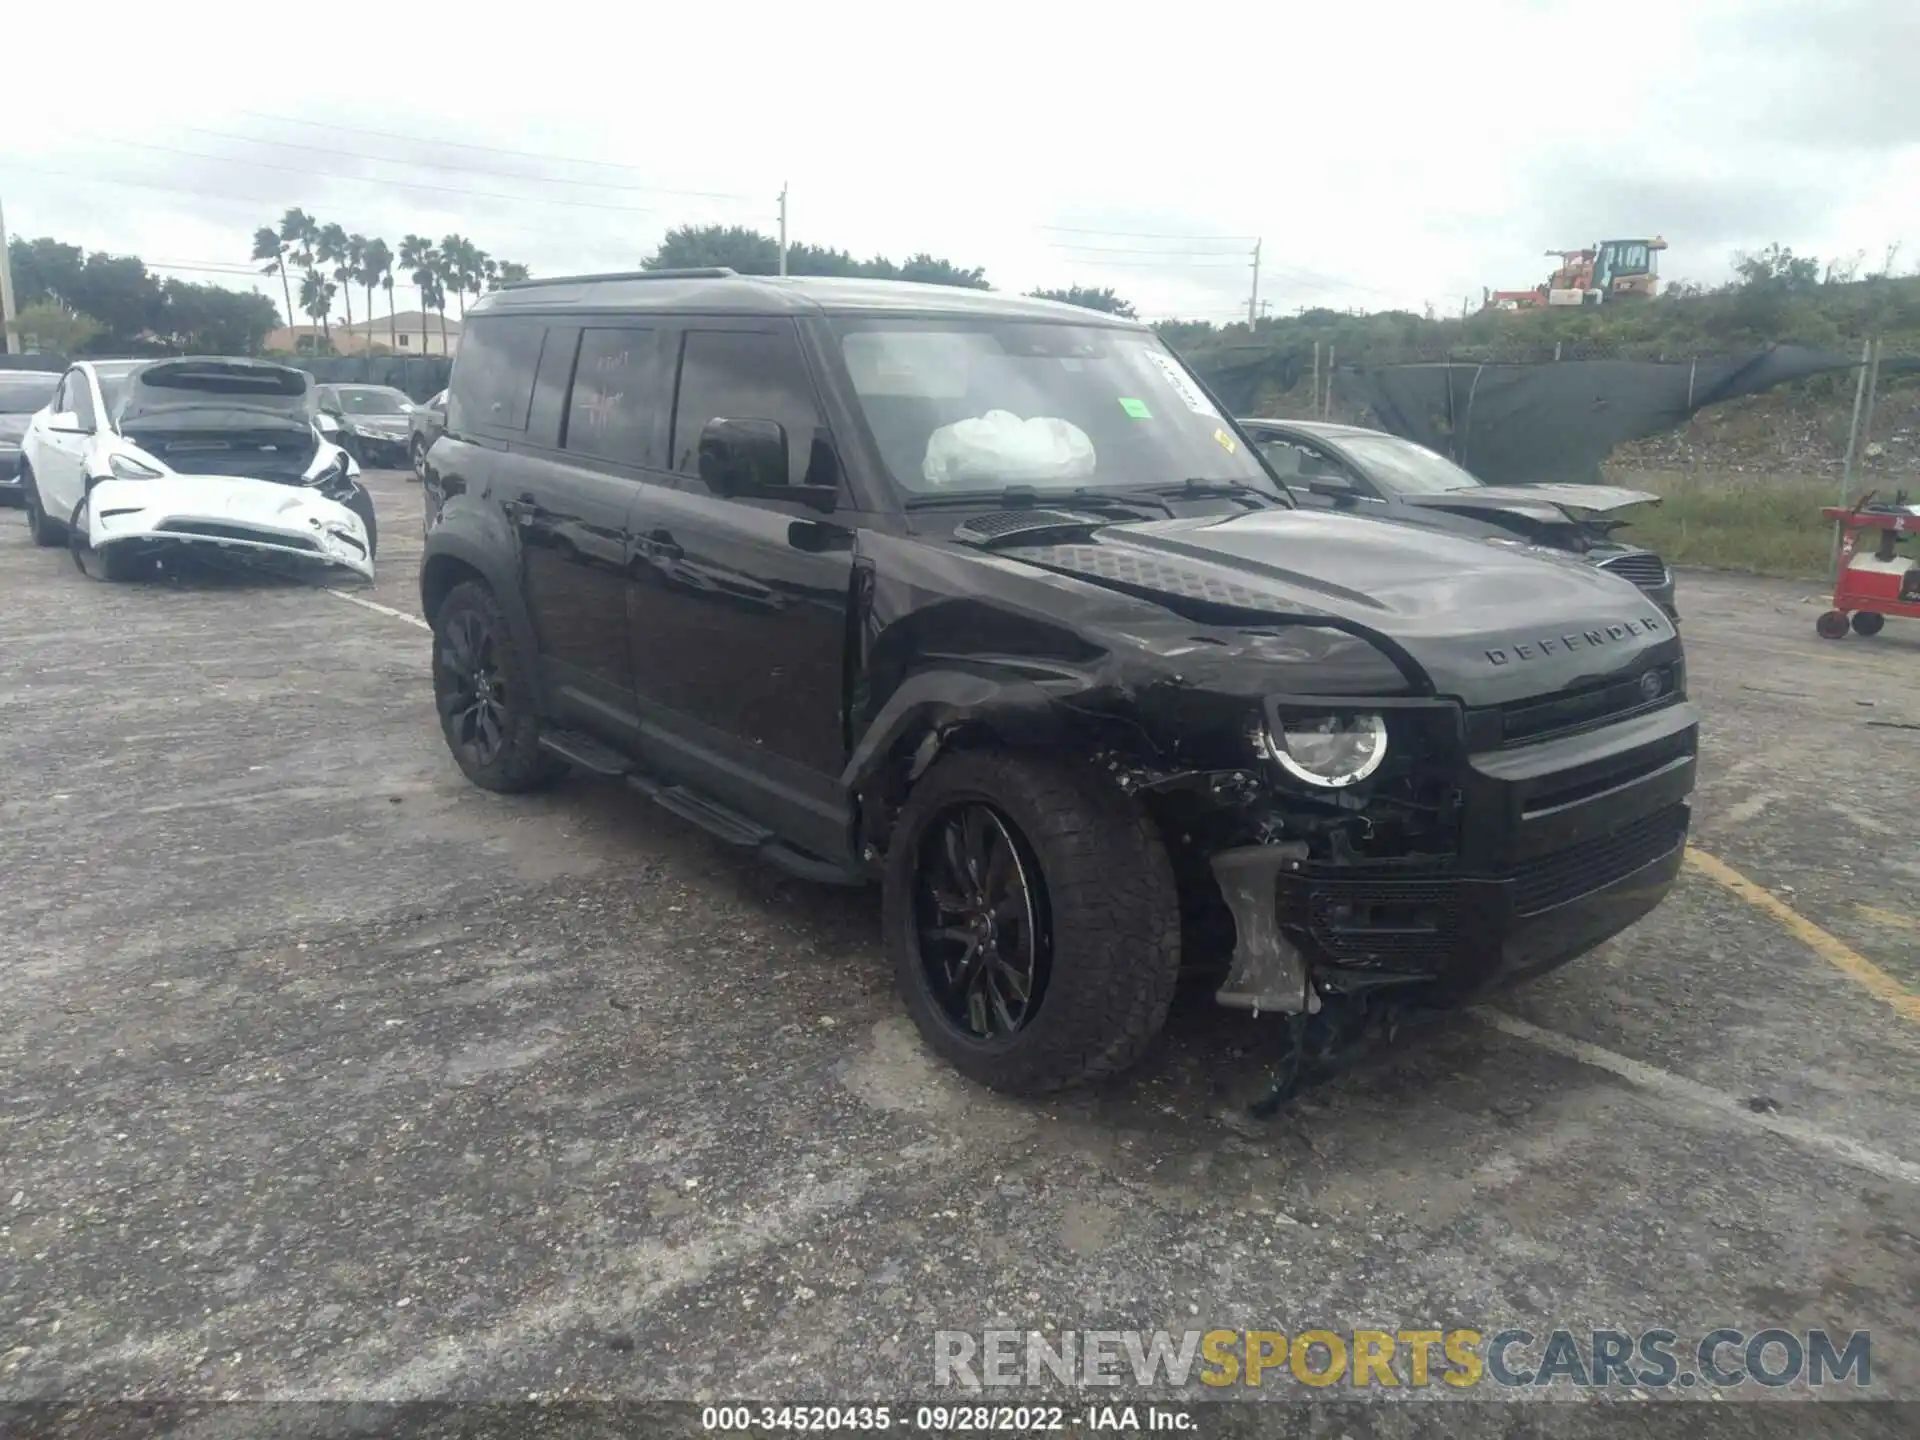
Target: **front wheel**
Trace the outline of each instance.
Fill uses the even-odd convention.
[[[1878,612],[1860,611],[1852,616],[1851,623],[1853,631],[1863,637],[1870,637],[1880,632],[1884,626],[1884,615]]]
[[[60,545],[64,538],[61,526],[46,514],[32,469],[22,466],[22,485],[27,524],[32,541],[37,547],[50,548]]]
[[[1831,640],[1843,639],[1849,632],[1849,617],[1844,611],[1831,610],[1820,615],[1815,623],[1818,636]]]
[[[1066,765],[995,752],[959,752],[939,762],[916,785],[900,815],[890,845],[883,890],[885,938],[908,1009],[926,1041],[960,1072],[990,1088],[1016,1094],[1040,1094],[1119,1072],[1137,1060],[1158,1036],[1172,1002],[1180,963],[1179,909],[1172,867],[1154,824],[1136,804],[1089,773]]]
[[[460,769],[476,786],[503,794],[539,789],[557,776],[563,764],[539,745],[540,725],[533,708],[529,678],[531,659],[520,654],[505,616],[492,592],[474,580],[456,585],[435,614],[433,626],[433,685],[443,736]]]
[[[368,544],[368,556],[370,560],[376,558],[378,529],[376,513],[370,495],[363,486],[356,486],[354,493],[345,505],[362,521]]]

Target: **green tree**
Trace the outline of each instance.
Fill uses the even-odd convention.
[[[280,324],[277,310],[270,298],[255,292],[238,292],[216,284],[202,284],[169,279],[161,287],[165,306],[164,331],[172,348],[190,353],[213,354],[258,354],[267,335]]]
[[[15,236],[7,244],[16,303],[23,307],[49,298],[71,308],[85,263],[85,255],[79,246],[64,244],[49,237],[42,237],[31,241]]]
[[[670,230],[654,253],[641,262],[641,269],[649,270],[707,268],[718,266],[731,268],[743,274],[774,275],[779,273],[779,245],[776,239],[744,226],[688,225]]]
[[[499,260],[489,278],[489,290],[495,290],[502,286],[531,278],[530,269],[525,263]]]
[[[78,353],[90,341],[104,332],[105,327],[92,317],[69,310],[56,300],[44,297],[19,309],[9,327],[29,353],[39,352],[64,357]]]
[[[433,305],[436,296],[440,294],[440,257],[431,240],[425,236],[411,234],[403,237],[399,254],[399,267],[408,273],[408,277],[419,292],[424,334],[426,313]],[[443,348],[445,342],[443,329]]]
[[[355,278],[366,290],[370,354],[374,304],[373,297],[375,287],[384,287],[389,298],[390,350],[397,351],[397,326],[394,317],[392,299],[394,258],[384,239],[374,238],[363,243],[358,273]]]
[[[482,287],[491,258],[466,237],[448,234],[441,242],[440,249],[447,265],[446,280],[457,298],[460,316],[463,322],[466,295],[471,294],[477,298],[482,292]]]
[[[326,353],[332,353],[330,330],[328,322],[332,301],[337,290],[337,285],[317,270],[308,270],[302,277],[300,297],[302,311],[321,325]]]
[[[274,227],[262,226],[254,232],[251,257],[253,261],[267,261],[260,273],[268,275],[277,275],[282,280],[288,325],[293,326],[296,321],[289,274],[288,259],[291,247],[289,243]]]
[[[898,278],[908,281],[984,290],[992,289],[986,279],[984,269],[979,267],[968,269],[956,266],[951,262],[921,252],[910,257],[901,268]]]
[[[348,312],[348,329],[353,325],[353,271],[348,255],[348,230],[343,226],[329,221],[313,235],[313,257],[323,265],[332,265],[332,279],[340,291],[340,299]]]
[[[1098,289],[1074,285],[1063,289],[1037,289],[1028,293],[1029,297],[1065,303],[1129,319],[1138,318],[1132,303],[1120,298],[1111,287]]]

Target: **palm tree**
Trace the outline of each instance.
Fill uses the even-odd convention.
[[[423,333],[426,312],[433,302],[433,296],[439,292],[441,257],[428,238],[420,235],[408,235],[402,239],[398,262],[419,291],[423,323]]]
[[[263,226],[254,232],[251,260],[268,262],[260,273],[268,275],[278,274],[282,281],[289,327],[293,326],[296,321],[287,263],[289,247],[274,228]]]
[[[397,352],[397,338],[392,306],[392,285],[393,254],[383,239],[363,240],[357,280],[365,287],[367,294],[367,317],[369,325],[369,354],[371,350],[371,327],[373,319],[373,294],[375,287],[384,285],[389,297],[390,323],[390,349]]]
[[[335,283],[327,279],[316,270],[309,270],[303,277],[301,291],[301,304],[303,312],[321,324],[327,353],[331,353],[332,348],[328,318],[333,298],[337,290]]]
[[[349,260],[349,238],[342,225],[335,223],[328,223],[318,228],[315,242],[316,258],[321,265],[333,265],[332,279],[344,288],[342,297],[346,312],[346,325],[350,331],[352,323],[350,295],[351,291],[352,270]]]
[[[450,234],[441,241],[439,249],[444,261],[442,276],[458,300],[462,320],[464,320],[464,299],[469,290],[477,287],[481,254],[471,241],[457,234]]]
[[[528,266],[520,262],[501,260],[492,264],[487,276],[489,291],[497,290],[508,283],[530,279],[530,270]]]
[[[279,225],[278,236],[288,247],[288,258],[304,270],[312,272],[315,262],[315,251],[319,230],[318,222],[301,208],[293,207],[284,213]]]
[[[484,293],[483,288],[485,280],[494,268],[495,262],[488,253],[475,247],[470,247],[470,253],[466,274],[467,288],[477,300]],[[461,312],[464,323],[464,299]]]

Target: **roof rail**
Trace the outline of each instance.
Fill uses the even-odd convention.
[[[576,284],[615,281],[683,279],[700,278],[730,278],[739,274],[732,267],[712,267],[652,270],[531,278],[506,282],[499,288],[505,290],[564,284]]]

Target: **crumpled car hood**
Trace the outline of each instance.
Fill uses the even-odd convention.
[[[1483,702],[1536,694],[1575,675],[1604,675],[1638,662],[1641,652],[1674,639],[1667,617],[1632,584],[1567,556],[1359,518],[1298,510],[1269,510],[1236,516],[1110,525],[1075,543],[1005,548],[999,554],[1165,603],[1233,610],[1291,618],[1326,617],[1415,663],[1438,693],[1467,696]]]
[[[1555,507],[1571,513],[1604,514],[1642,504],[1660,504],[1661,497],[1652,493],[1619,487],[1563,483],[1540,483],[1523,485],[1483,486],[1438,494],[1402,495],[1403,501],[1417,506],[1466,511],[1509,508],[1541,519],[1542,507]]]
[[[171,475],[150,480],[104,480],[94,486],[87,503],[88,542],[96,551],[119,543],[173,543],[249,552],[259,557],[278,556],[294,564],[311,563],[350,570],[371,581],[374,568],[363,523],[351,509],[308,488],[272,481],[213,475]]]

